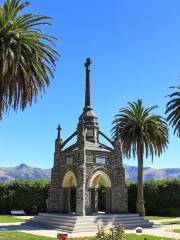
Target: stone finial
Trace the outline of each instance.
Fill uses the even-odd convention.
[[[58,133],[57,136],[57,140],[61,140],[61,134],[60,134],[62,129],[60,125],[60,123],[57,128]]]
[[[89,71],[90,69],[90,65],[92,64],[92,60],[89,58],[87,58],[85,64],[84,64],[86,68],[88,68]]]

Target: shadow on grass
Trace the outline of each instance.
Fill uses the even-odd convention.
[[[18,224],[18,223],[16,224],[0,224],[0,232],[5,231],[36,231],[43,230],[47,230],[47,228],[43,226],[44,227],[39,226],[35,227],[37,226],[33,226],[25,225],[24,223]]]

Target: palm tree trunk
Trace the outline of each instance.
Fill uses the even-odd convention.
[[[145,216],[144,198],[143,183],[143,155],[142,148],[140,148],[138,152],[138,174],[137,191],[137,213],[141,216]]]

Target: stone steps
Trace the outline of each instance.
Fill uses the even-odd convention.
[[[117,215],[102,215],[102,217],[100,216],[88,216],[78,217],[58,215],[57,215],[40,214],[34,218],[43,219],[60,220],[64,220],[68,222],[68,221],[73,222],[81,222],[83,223],[85,221],[107,221],[108,219],[112,221],[113,220],[124,220],[129,219],[133,220],[140,219],[144,220],[144,218],[142,217],[140,217],[136,214]]]
[[[108,226],[117,225],[121,223],[125,225],[126,227],[130,227],[130,226],[135,224],[130,221],[123,222],[121,221],[117,221],[112,223],[106,222],[90,223],[91,222],[81,224],[75,223],[77,224],[73,224],[64,222],[55,222],[43,220],[39,220],[37,219],[32,222],[48,225],[54,228],[62,228],[62,226],[67,229],[76,228],[87,228],[85,227],[92,228],[97,228],[97,225]],[[134,223],[138,226],[142,225],[146,225],[150,222],[146,221],[137,221]]]
[[[102,226],[106,229],[117,226],[117,225],[122,224],[124,225],[125,229],[133,229],[140,226],[141,227],[152,227],[152,223],[147,220],[143,218],[138,216],[138,214],[111,214],[113,215],[108,214],[87,216],[81,216],[57,214],[52,214],[42,213],[37,216],[36,216],[32,219],[28,220],[25,224],[29,225],[38,226],[43,226],[49,228],[56,229],[61,231],[70,233],[87,232],[92,232],[94,235],[97,231],[97,225]]]
[[[125,223],[134,222],[139,223],[144,222],[148,222],[148,220],[144,220],[143,218],[136,219],[138,218],[126,219],[117,219],[113,220],[112,218],[112,220],[108,219],[108,220],[103,219],[99,220],[94,220],[78,221],[78,220],[76,221],[66,220],[50,219],[48,217],[44,218],[41,217],[41,218],[38,217],[33,220],[34,221],[38,222],[38,221],[50,223],[56,224],[56,225],[63,222],[64,224],[68,226],[68,225],[71,226],[73,224],[80,225],[78,224],[82,225],[93,224],[91,223],[100,224],[107,224],[109,222],[114,224],[118,224],[119,222],[123,221],[124,225]]]

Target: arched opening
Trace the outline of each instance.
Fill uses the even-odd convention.
[[[62,183],[62,187],[64,192],[64,212],[67,213],[75,213],[76,211],[76,191],[77,183],[76,178],[73,172],[72,171],[68,171],[65,175]]]
[[[91,212],[94,213],[102,212],[106,213],[110,213],[111,211],[111,181],[109,177],[104,171],[98,170],[98,171],[94,173],[90,180],[89,184],[90,192]]]
[[[106,203],[105,205],[106,201],[106,190],[105,183],[103,179],[103,178],[100,177],[99,181],[98,192],[98,212],[106,212]]]

